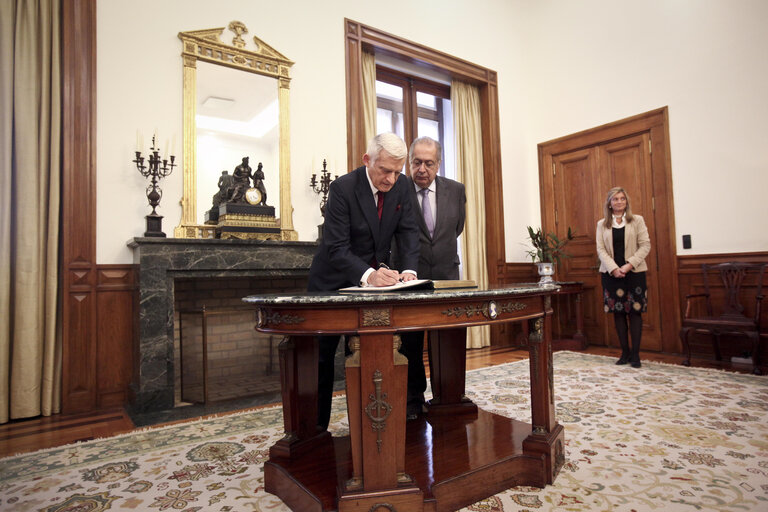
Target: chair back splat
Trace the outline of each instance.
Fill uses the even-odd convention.
[[[722,359],[720,351],[720,334],[733,334],[746,336],[751,340],[752,350],[753,373],[759,374],[758,362],[759,352],[762,291],[762,287],[766,263],[755,263],[732,262],[712,265],[702,264],[702,277],[704,288],[704,293],[686,295],[686,307],[680,335],[686,355],[683,365],[690,365],[690,345],[688,339],[691,330],[708,333],[712,336],[715,355],[718,360]],[[713,291],[710,287],[709,276],[712,272],[718,272],[723,286],[722,301],[717,310],[713,309]],[[751,286],[753,274],[756,278],[755,283],[754,315],[750,318],[745,315],[746,309],[741,300],[752,296],[745,291]],[[693,299],[705,298],[706,316],[692,316]]]

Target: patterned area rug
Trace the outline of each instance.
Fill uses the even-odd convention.
[[[612,358],[568,352],[555,353],[555,381],[558,420],[565,428],[567,462],[553,485],[543,488],[516,487],[462,509],[481,512],[586,511],[768,511],[768,378],[650,363],[638,369],[615,365]],[[288,511],[281,501],[264,491],[262,467],[270,447],[281,435],[282,419],[279,407],[265,409],[81,443],[0,460],[0,511],[101,511],[105,510],[262,511]],[[467,393],[481,408],[530,422],[528,366],[527,360],[467,373]],[[347,433],[344,398],[335,399],[330,429],[336,434]]]

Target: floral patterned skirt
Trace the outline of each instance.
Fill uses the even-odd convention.
[[[616,278],[607,273],[602,273],[601,276],[603,289],[604,309],[605,313],[614,312],[633,312],[643,313],[647,311],[647,297],[646,272],[629,272],[625,278]]]

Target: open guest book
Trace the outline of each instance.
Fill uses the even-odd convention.
[[[364,293],[383,293],[402,290],[421,290],[444,289],[476,288],[478,284],[473,280],[440,280],[417,279],[404,282],[399,282],[393,285],[378,287],[371,286],[367,287],[356,286],[339,289],[340,292]]]

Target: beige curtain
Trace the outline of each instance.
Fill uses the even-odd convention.
[[[362,55],[362,83],[363,93],[364,115],[365,138],[366,144],[377,134],[376,130],[377,104],[375,84],[376,78],[376,64],[374,54],[363,50]]]
[[[454,115],[457,179],[465,185],[467,199],[465,228],[462,239],[462,248],[464,260],[465,277],[476,281],[480,287],[488,286],[488,276],[486,264],[486,242],[485,207],[480,102],[479,92],[476,87],[459,81],[453,81],[451,85],[451,101]],[[473,327],[468,330],[467,348],[478,348],[490,345],[490,326]]]
[[[57,300],[60,173],[60,7],[59,0],[1,0],[0,5],[0,118],[3,126],[0,132],[0,424],[12,419],[51,414],[60,411],[60,338],[57,334]]]

